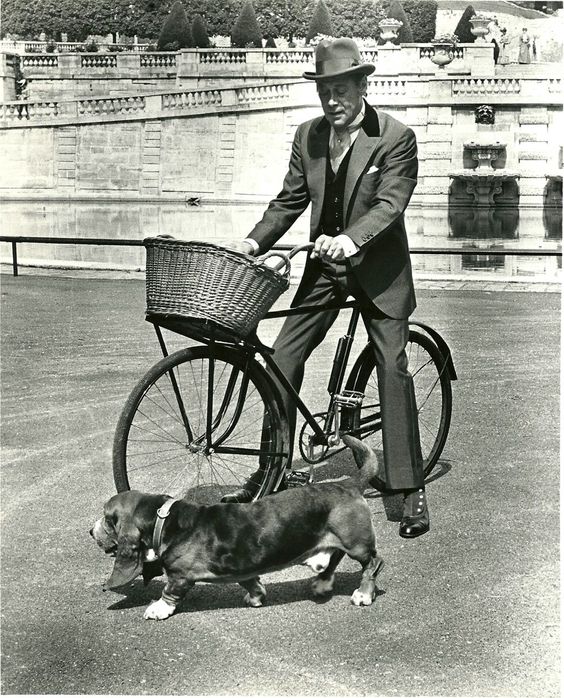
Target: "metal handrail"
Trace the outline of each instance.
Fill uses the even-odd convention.
[[[12,256],[13,276],[18,276],[17,245],[21,243],[63,244],[125,246],[143,247],[143,240],[135,239],[85,238],[59,237],[44,237],[22,236],[0,235],[0,242],[9,242],[12,246]],[[446,255],[466,255],[485,254],[493,256],[545,256],[549,257],[562,256],[562,249],[502,248],[496,247],[492,248],[460,247],[456,248],[440,247],[429,248],[425,247],[410,247],[410,254]],[[287,244],[274,245],[274,249],[285,251],[291,251],[295,245]]]

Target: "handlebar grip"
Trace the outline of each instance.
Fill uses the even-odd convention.
[[[280,271],[283,267],[284,269],[282,273],[285,274],[289,272],[290,268],[290,256],[284,254],[274,250],[266,253],[255,259],[256,263],[262,263],[267,259],[274,256],[281,258],[281,261],[276,264],[272,267],[275,271]]]
[[[309,242],[309,243],[297,246],[292,249],[288,254],[288,258],[290,259],[298,253],[302,251],[310,250],[314,248],[314,244],[313,242]]]

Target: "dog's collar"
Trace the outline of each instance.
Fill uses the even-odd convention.
[[[170,498],[157,510],[157,516],[153,532],[152,548],[156,556],[158,557],[158,551],[161,541],[162,533],[165,521],[169,514],[173,504],[181,500],[173,498]]]

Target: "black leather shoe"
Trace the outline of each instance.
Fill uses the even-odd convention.
[[[226,494],[219,500],[223,503],[247,503],[252,501],[254,496],[254,490],[243,487],[238,489],[233,492]]]
[[[415,538],[424,534],[430,530],[430,518],[425,496],[425,491],[421,489],[407,494],[404,500],[404,509],[402,518],[399,529],[399,535],[404,538]]]
[[[243,484],[242,487],[224,495],[220,501],[223,503],[247,503],[252,501],[258,491],[264,475],[264,473],[259,470],[250,475]]]

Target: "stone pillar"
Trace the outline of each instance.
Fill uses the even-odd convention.
[[[14,55],[10,54],[2,53],[0,55],[0,102],[14,101],[16,99],[15,86]]]
[[[397,75],[401,72],[402,56],[402,50],[401,46],[391,45],[384,45],[379,47],[378,48],[378,54],[377,75],[380,76]]]
[[[264,76],[266,73],[265,52],[263,50],[255,49],[256,50],[250,49],[246,51],[246,74],[250,76]]]
[[[83,77],[81,73],[81,56],[77,53],[66,53],[58,55],[58,67],[60,75],[66,79],[70,76],[79,76]]]
[[[177,74],[176,78],[178,86],[182,86],[182,78],[194,78],[199,76],[199,63],[198,58],[199,54],[197,50],[183,49],[177,54]]]
[[[133,52],[131,53],[116,53],[117,63],[117,67],[119,74],[127,76],[138,77],[140,74],[140,54]]]
[[[468,63],[472,76],[481,77],[491,77],[495,76],[495,65],[493,55],[493,43],[487,43],[485,44],[475,44],[470,47],[466,48],[468,59]]]
[[[161,138],[162,124],[160,120],[145,121],[142,145],[142,156],[140,186],[140,193],[142,197],[147,198],[157,197],[160,193],[161,183],[160,171],[161,155]]]
[[[216,188],[217,194],[221,197],[229,197],[232,193],[235,153],[237,121],[237,114],[224,114],[219,116],[219,136],[220,140],[215,177]]]
[[[77,126],[67,126],[55,129],[55,171],[57,179],[57,189],[70,193],[74,193],[76,186],[77,154]]]

